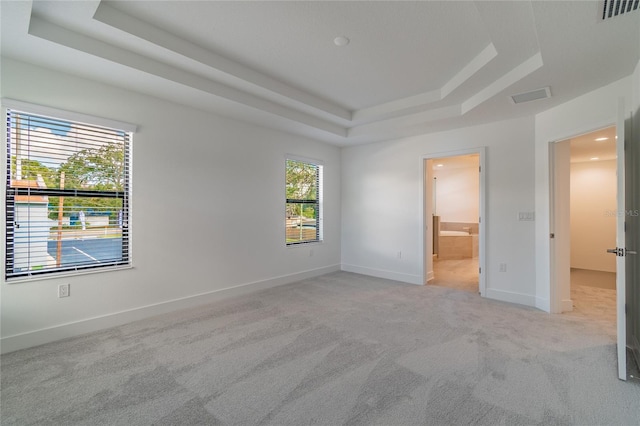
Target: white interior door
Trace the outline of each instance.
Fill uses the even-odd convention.
[[[626,275],[626,298],[625,303],[626,309],[627,345],[634,355],[627,362],[632,364],[636,362],[636,368],[640,368],[640,256],[637,255],[637,251],[640,246],[640,112],[636,111],[634,116],[626,122],[626,130],[632,129],[626,133],[625,172],[625,188],[626,192],[625,201],[626,240],[625,251]]]
[[[619,104],[617,126],[616,130],[617,170],[617,197],[616,248],[607,251],[616,255],[616,286],[617,308],[617,343],[618,375],[621,380],[626,380],[627,375],[626,338],[626,315],[625,311],[626,295],[626,266],[625,259],[626,251],[625,224],[626,214],[625,191],[625,134],[624,130],[625,124],[624,99],[621,99]]]

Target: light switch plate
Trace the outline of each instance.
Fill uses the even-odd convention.
[[[518,215],[518,220],[521,221],[534,221],[534,212],[519,212]]]

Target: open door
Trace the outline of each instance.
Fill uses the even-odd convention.
[[[626,184],[633,185],[633,182],[625,182],[630,174],[625,172],[625,123],[624,100],[620,99],[616,132],[617,170],[617,195],[616,248],[606,250],[608,252],[616,255],[616,282],[617,314],[617,343],[618,375],[621,380],[627,380],[627,355],[626,350],[627,344],[627,319],[626,312],[627,262],[631,262],[630,255],[636,255],[635,251],[627,249],[626,223],[628,209],[627,202],[627,193],[625,189]]]
[[[640,256],[636,255],[636,251],[640,248],[640,111],[635,111],[627,127],[626,138],[625,166],[626,206],[625,218],[626,222],[626,285],[627,295],[626,299],[627,315],[627,344],[634,356],[627,362],[636,364],[636,371],[640,370]]]

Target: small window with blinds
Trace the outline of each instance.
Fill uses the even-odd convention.
[[[5,274],[7,279],[31,277],[48,274],[76,272],[100,268],[130,265],[129,241],[130,153],[131,133],[124,130],[71,121],[7,108],[6,123],[7,136],[6,163],[6,235]]]
[[[310,162],[291,159],[286,159],[286,244],[290,245],[314,242],[322,241],[322,165]]]

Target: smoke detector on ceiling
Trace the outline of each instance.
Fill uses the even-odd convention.
[[[629,12],[639,10],[640,0],[602,0],[603,5],[602,10],[602,18],[603,20],[611,18],[622,15]]]
[[[550,98],[551,94],[550,87],[542,88],[523,93],[512,95],[510,97],[511,101],[515,104],[519,104],[536,100]]]

